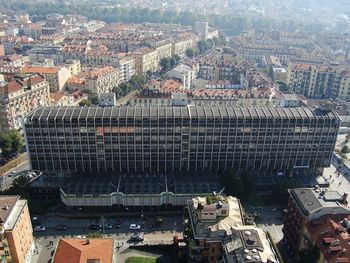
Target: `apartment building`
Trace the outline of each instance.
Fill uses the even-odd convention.
[[[315,188],[298,188],[289,190],[290,196],[287,209],[287,213],[284,219],[283,231],[284,237],[287,242],[289,250],[293,253],[297,254],[297,252],[301,250],[303,246],[303,237],[307,226],[310,222],[319,220],[322,216],[329,215],[340,215],[349,214],[350,210],[347,205],[347,193],[341,193],[317,187]]]
[[[26,263],[30,263],[32,255],[33,255],[35,248],[33,233],[27,202],[26,200],[22,199],[18,196],[10,196],[2,195],[0,198],[0,204],[1,208],[0,213],[0,235],[1,239],[0,244],[0,258],[1,262]]]
[[[57,66],[67,68],[69,71],[71,76],[75,76],[82,71],[80,70],[82,70],[80,61],[78,60],[68,60],[62,63],[57,63]]]
[[[159,64],[158,54],[156,49],[146,47],[148,48],[142,48],[134,51],[129,55],[134,58],[135,62],[135,68],[136,74],[141,75],[142,75],[149,71],[154,72],[158,71],[160,67]]]
[[[159,63],[163,58],[170,58],[172,55],[172,44],[170,41],[169,43],[159,46],[156,47],[157,57],[158,55],[158,59]]]
[[[302,107],[291,108],[255,107],[213,107],[209,106],[145,107],[123,106],[119,107],[43,107],[32,112],[25,118],[25,131],[30,159],[33,169],[41,170],[49,174],[64,174],[81,172],[92,173],[99,172],[128,171],[143,172],[152,171],[156,172],[177,171],[221,171],[229,168],[272,171],[277,170],[291,171],[326,167],[330,164],[340,122],[339,118],[334,112]]]
[[[172,42],[172,56],[177,55],[182,58],[184,58],[186,55],[186,50],[190,48],[192,48],[196,45],[197,39],[194,37],[185,37],[181,38],[175,38]]]
[[[4,132],[14,128],[17,129],[21,128],[21,119],[30,112],[39,107],[51,105],[50,98],[50,90],[48,82],[42,76],[32,76],[27,78],[23,78],[19,80],[12,80],[0,87],[0,131]]]
[[[119,63],[118,64],[119,59],[118,55],[113,52],[109,51],[108,48],[101,46],[94,48],[91,47],[91,43],[88,40],[88,43],[84,45],[65,45],[63,49],[59,53],[59,60],[60,62],[68,60],[79,60],[83,65],[93,67],[98,67],[111,66],[118,67]]]
[[[194,68],[189,65],[183,64],[179,64],[181,65],[178,65],[174,68],[168,72],[167,72],[166,76],[170,78],[174,78],[180,80],[184,89],[191,89],[192,85],[192,83],[197,77],[198,71]]]
[[[24,74],[38,74],[42,75],[49,84],[51,92],[62,91],[64,87],[67,80],[71,77],[71,73],[70,70],[64,67],[53,67],[33,66],[26,66],[22,68],[21,73]]]
[[[120,80],[121,82],[125,82],[129,81],[132,76],[135,75],[135,62],[133,58],[131,57],[124,57],[124,58],[119,60],[119,72]]]
[[[74,99],[74,97],[73,96],[69,94],[65,94],[64,92],[55,92],[50,94],[51,98],[51,105],[54,106],[68,106],[73,105]]]
[[[55,62],[59,61],[59,55],[60,51],[63,47],[59,45],[43,44],[36,44],[28,53],[29,57],[29,61],[32,63],[41,63],[46,61],[47,60],[52,60]]]
[[[5,56],[1,58],[2,63],[3,63],[10,66],[11,67],[22,67],[27,64],[28,64],[29,60],[28,56],[18,55],[14,54],[14,55]]]
[[[117,69],[110,66],[109,67],[99,68],[97,68],[87,72],[87,73],[84,77],[85,81],[85,85],[84,90],[87,91],[98,94],[103,93],[107,93],[111,92],[113,88],[118,86],[120,82],[119,73],[118,69]]]
[[[350,75],[349,71],[340,66],[336,65],[317,65],[307,64],[291,63],[288,68],[287,84],[291,90],[297,93],[308,97],[319,98],[327,98],[336,97],[347,100],[350,99],[350,92],[349,87],[350,79]]]
[[[245,226],[243,221],[242,210],[240,202],[237,198],[230,196],[225,197],[214,195],[209,195],[206,197],[195,197],[188,201],[188,211],[189,221],[193,233],[193,237],[189,236],[189,255],[193,262],[206,262],[211,263],[222,262],[224,263],[237,262],[237,258],[241,258],[243,262],[268,262],[275,263],[280,262],[272,245],[272,242],[264,231],[254,226]]]
[[[208,22],[195,22],[195,24],[194,31],[200,35],[201,40],[206,41],[208,38],[208,31],[209,29]]]
[[[349,232],[350,228],[350,218],[349,214],[341,215],[328,215],[324,216],[317,220],[313,220],[308,222],[303,233],[302,238],[300,251],[310,251],[315,247],[320,251],[318,262],[323,262],[327,263],[336,262],[343,262],[350,261],[350,243],[349,245],[350,236]]]

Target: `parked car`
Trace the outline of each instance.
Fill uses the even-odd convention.
[[[45,226],[39,225],[34,227],[34,232],[38,232],[45,231],[46,230]]]
[[[113,228],[112,225],[108,224],[105,224],[104,227],[104,229],[112,229]]]
[[[131,241],[142,241],[144,240],[143,235],[142,233],[137,233],[133,234],[130,238]]]
[[[97,230],[101,229],[101,226],[99,225],[93,225],[95,224],[89,226],[90,231],[91,230]]]
[[[132,230],[140,230],[141,228],[141,226],[136,224],[130,224],[129,229]]]
[[[7,176],[11,177],[15,175],[16,175],[17,171],[13,170],[12,172],[9,172],[11,173]]]
[[[116,224],[113,225],[113,228],[118,229],[122,228],[121,227],[121,224],[116,223]]]
[[[59,224],[60,225],[56,225],[55,228],[57,230],[67,230],[68,228],[68,226],[67,225]]]

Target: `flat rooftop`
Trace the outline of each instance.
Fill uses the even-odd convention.
[[[343,196],[338,192],[320,188],[298,188],[290,190],[289,191],[292,196],[297,203],[304,214],[307,215],[314,213],[323,208],[343,208],[345,212],[350,210],[343,202]]]
[[[74,177],[66,184],[62,187],[62,191],[66,194],[75,194],[79,195],[86,194],[110,194],[114,193],[133,194],[159,194],[164,192],[178,194],[186,194],[190,193],[197,194],[210,193],[214,191],[219,191],[223,188],[217,183],[217,179],[214,175],[202,176],[192,176],[156,174],[119,174],[121,175],[107,176],[78,176]]]
[[[275,119],[276,117],[282,119],[303,119],[307,118],[312,119],[335,119],[340,120],[337,114],[332,111],[326,112],[306,107],[297,107],[291,108],[259,106],[250,107],[240,106],[197,106],[190,105],[188,106],[130,106],[98,107],[61,106],[47,107],[42,107],[30,113],[26,119],[31,120],[63,119],[78,118],[142,118],[180,118],[182,117],[195,118],[258,118]]]

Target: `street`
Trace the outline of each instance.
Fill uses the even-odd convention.
[[[21,173],[29,170],[29,166],[30,166],[28,161],[26,161],[15,168],[11,170],[2,176],[0,178],[0,190],[2,191],[6,190],[11,186],[14,179],[18,177]],[[12,171],[16,171],[16,173],[12,176],[8,176],[10,175]]]
[[[127,250],[131,244],[130,239],[131,235],[136,232],[144,232],[144,239],[143,244],[171,244],[174,234],[182,238],[183,225],[182,216],[174,217],[164,217],[164,222],[159,226],[155,226],[155,217],[150,217],[145,220],[138,218],[127,217],[119,218],[81,219],[71,219],[54,216],[51,217],[47,217],[40,220],[42,225],[45,226],[46,230],[41,232],[34,232],[36,246],[39,253],[33,256],[32,262],[39,262],[37,263],[47,262],[49,258],[51,258],[55,249],[59,238],[85,238],[90,233],[99,232],[105,237],[115,239],[115,245],[119,252]],[[98,225],[102,225],[101,221],[105,225],[112,225],[121,223],[119,229],[90,230],[89,226],[93,224]],[[136,231],[129,230],[129,224],[143,224],[142,230]],[[68,230],[55,230],[55,226],[59,224],[68,226]],[[49,245],[51,240],[54,245]]]
[[[270,207],[250,207],[245,209],[249,213],[258,212],[260,215],[256,222],[257,227],[269,232],[273,241],[276,245],[279,241],[283,239],[283,235],[282,231],[283,223],[282,208]]]

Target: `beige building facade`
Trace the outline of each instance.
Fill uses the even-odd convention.
[[[183,39],[175,40],[176,41],[172,42],[172,54],[173,56],[176,55],[180,56],[182,58],[186,56],[186,50],[190,48],[194,47],[196,40],[195,42],[194,38],[187,38]]]
[[[149,48],[145,48],[136,51],[132,53],[132,56],[135,60],[135,68],[136,74],[141,75],[142,75],[149,71],[154,72],[158,70],[159,69],[159,65],[158,54],[156,50],[157,49]]]
[[[119,73],[118,69],[114,68],[110,66],[111,67],[106,67],[92,70],[90,73],[85,76],[85,86],[84,90],[94,93],[98,94],[111,92],[113,88],[118,86],[120,82]]]
[[[11,129],[19,129],[21,126],[21,119],[27,114],[33,110],[41,106],[46,106],[50,105],[50,91],[48,82],[44,78],[40,76],[32,76],[34,77],[25,78],[18,81],[14,80],[9,82],[3,86],[0,87],[0,132],[8,131]]]
[[[46,79],[50,86],[50,91],[52,92],[61,91],[64,87],[66,82],[71,76],[71,72],[68,68],[64,67],[51,67],[31,66],[25,66],[27,67],[23,67],[21,72],[24,74],[28,74],[35,73],[42,75]]]
[[[0,253],[1,259],[5,260],[0,262],[26,263],[30,263],[32,255],[33,255],[35,248],[33,233],[27,201],[19,198],[19,196],[0,196],[0,202],[1,208],[0,215],[1,219],[0,226],[1,231],[0,235],[1,237],[0,245],[1,243]]]

